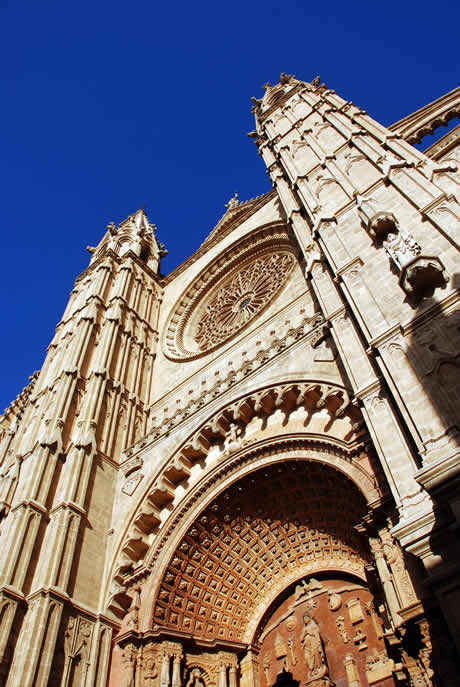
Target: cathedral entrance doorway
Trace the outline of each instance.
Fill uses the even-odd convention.
[[[367,512],[366,500],[355,484],[337,469],[318,461],[295,459],[277,462],[272,455],[271,462],[246,473],[208,502],[207,507],[197,514],[170,555],[161,577],[147,584],[157,583],[147,631],[138,643],[142,658],[136,665],[140,683],[155,687],[178,687],[192,680],[203,687],[268,687],[284,685],[318,687],[377,684],[392,687],[391,668],[384,645],[382,625],[366,580],[366,571],[371,561],[367,538],[355,528]],[[149,589],[143,588],[142,598],[149,598]],[[132,660],[127,668],[135,670]],[[373,670],[377,680],[371,681]]]

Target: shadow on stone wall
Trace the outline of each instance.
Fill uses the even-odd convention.
[[[428,401],[431,407],[431,417],[427,417],[423,429],[425,450],[421,451],[422,465],[418,473],[417,482],[429,492],[435,503],[435,522],[429,537],[429,544],[432,554],[427,560],[427,584],[429,591],[438,602],[444,613],[444,617],[436,608],[437,604],[433,603],[432,611],[426,606],[428,621],[411,627],[404,637],[403,646],[409,660],[414,660],[425,665],[434,685],[441,687],[458,685],[456,670],[458,657],[452,637],[458,642],[460,634],[460,623],[458,610],[460,606],[460,584],[457,570],[460,559],[459,532],[457,519],[460,515],[460,312],[458,308],[436,314],[434,318],[429,317],[411,334],[406,352],[407,358],[421,388],[420,392]],[[454,289],[460,290],[460,274],[453,274],[451,283]],[[423,317],[424,308],[419,307],[414,315]]]

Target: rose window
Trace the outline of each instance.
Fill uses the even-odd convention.
[[[278,253],[260,257],[249,265],[235,274],[220,286],[206,306],[205,311],[197,323],[194,338],[201,350],[206,350],[223,342],[242,328],[261,311],[275,293],[284,283],[294,264],[293,254],[282,254]]]
[[[190,360],[207,354],[250,325],[270,304],[278,292],[286,283],[298,260],[286,225],[267,225],[233,243],[200,270],[185,291],[181,293],[170,313],[164,330],[162,346],[164,354],[171,360]]]

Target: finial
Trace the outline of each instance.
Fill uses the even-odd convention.
[[[294,75],[290,75],[283,72],[282,72],[280,76],[280,83],[281,85],[285,85],[289,83],[292,79],[296,79]]]
[[[236,191],[234,195],[224,206],[228,209],[226,210],[231,210],[237,207],[238,207],[239,203],[238,198],[238,194]]]
[[[115,234],[117,230],[115,223],[113,221],[109,223],[106,228],[108,229],[111,235]]]
[[[316,87],[320,86],[321,78],[319,75],[312,81],[312,85]]]
[[[265,91],[269,89],[270,87],[270,82],[265,82],[267,83],[263,84],[263,87]]]

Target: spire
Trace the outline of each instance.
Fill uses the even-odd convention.
[[[109,251],[114,252],[117,256],[122,257],[130,253],[135,255],[153,271],[158,274],[161,260],[167,253],[164,245],[156,239],[156,226],[149,222],[144,205],[117,226],[111,221],[107,226],[107,232],[97,247],[88,246],[87,249],[92,255],[90,264],[101,258]]]

